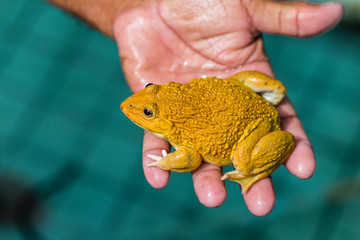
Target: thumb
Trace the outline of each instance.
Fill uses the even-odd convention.
[[[252,19],[254,27],[259,31],[274,34],[278,34],[299,37],[309,37],[323,32],[336,25],[341,20],[343,13],[343,8],[341,4],[337,3],[316,4],[312,4],[304,2],[287,2],[272,0],[264,0],[254,1],[250,0],[248,7],[249,14]]]

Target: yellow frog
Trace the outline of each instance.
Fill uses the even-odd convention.
[[[254,71],[244,71],[226,79],[218,79],[214,77],[207,77],[193,80],[185,84],[170,82],[162,85],[148,84],[145,88],[126,99],[121,105],[122,110],[128,118],[141,127],[148,130],[156,135],[169,141],[176,151],[168,154],[163,150],[163,156],[147,155],[156,161],[148,165],[176,172],[187,172],[195,170],[203,161],[220,166],[233,165],[235,170],[226,173],[222,176],[222,180],[228,179],[240,183],[244,192],[248,190],[255,182],[267,177],[277,168],[287,160],[294,147],[294,139],[291,133],[280,130],[278,111],[273,105],[277,105],[286,94],[286,88],[282,83],[262,73]]]

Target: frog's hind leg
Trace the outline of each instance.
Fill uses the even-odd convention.
[[[254,91],[258,93],[273,105],[278,105],[286,94],[286,87],[279,81],[263,73],[255,71],[244,71],[234,75],[229,79],[233,79],[241,83],[250,88]]]
[[[279,130],[270,133],[267,124],[263,124],[249,134],[246,138],[239,142],[233,155],[233,163],[236,170],[227,173],[223,175],[222,179],[228,179],[240,183],[242,187],[243,192],[247,191],[255,182],[267,177],[277,168],[287,160],[291,153],[294,147],[294,140],[292,134],[288,132]]]
[[[160,168],[164,170],[168,170],[176,172],[189,172],[194,170],[199,167],[202,162],[202,158],[200,154],[194,149],[189,147],[180,147],[174,152],[166,155],[166,151],[162,153],[163,157],[158,156],[149,154],[147,156],[156,161],[147,165],[149,166],[155,166]]]

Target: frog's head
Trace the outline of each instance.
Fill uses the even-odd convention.
[[[153,84],[148,84],[144,89],[134,94],[122,102],[120,109],[121,109],[126,116],[136,124],[141,127],[155,134],[160,137],[165,137],[170,130],[172,126],[172,122],[168,121],[161,116],[157,95],[162,86]]]

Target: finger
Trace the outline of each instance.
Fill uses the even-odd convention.
[[[312,4],[304,2],[295,2],[273,1],[264,0],[256,1],[248,0],[248,11],[253,22],[253,26],[259,31],[274,34],[279,34],[300,37],[312,36],[323,32],[336,25],[341,20],[343,13],[343,9],[342,5],[338,3],[316,4]]]
[[[145,176],[150,185],[155,188],[164,188],[167,184],[169,180],[170,176],[170,172],[161,169],[157,167],[150,167],[147,165],[155,161],[148,157],[148,154],[156,155],[158,156],[162,156],[162,150],[166,150],[168,154],[170,151],[170,147],[169,143],[165,140],[157,137],[149,131],[145,131],[144,135],[143,148],[143,168]]]
[[[242,193],[246,204],[248,208],[254,215],[259,216],[264,216],[268,214],[273,210],[275,203],[276,199],[275,195],[272,181],[270,177],[268,177],[257,182],[246,192]]]
[[[199,201],[204,205],[208,207],[217,207],[221,205],[226,199],[227,193],[225,186],[224,181],[221,180],[222,172],[221,168],[217,166],[207,163],[203,163],[199,168],[192,172],[193,179],[195,192],[198,197]]]
[[[306,179],[311,177],[315,171],[316,165],[316,161],[313,149],[308,137],[289,99],[286,97],[278,108],[279,113],[281,120],[282,129],[290,132],[294,135],[295,141],[295,147],[290,157],[285,164],[286,168],[293,174],[298,177],[302,179]]]

